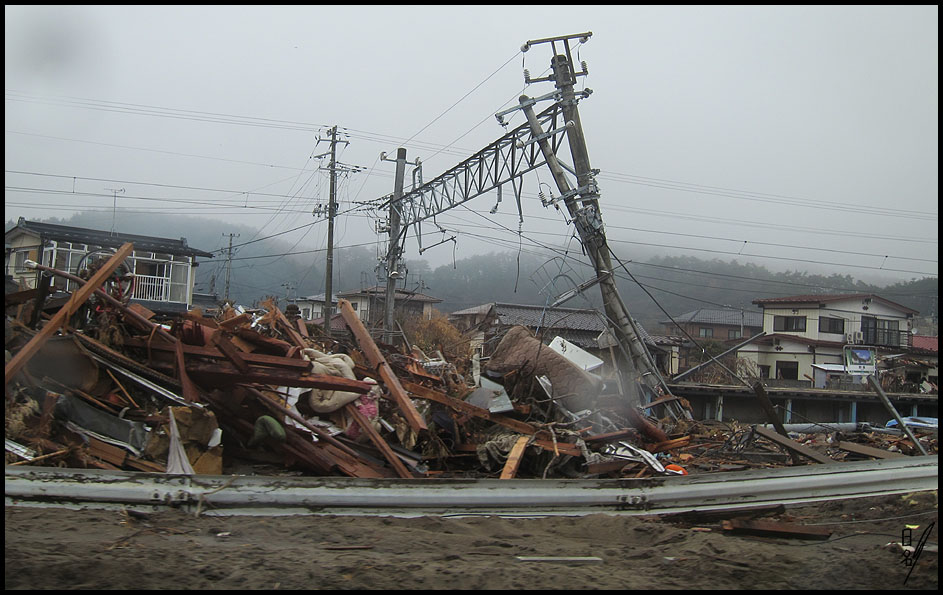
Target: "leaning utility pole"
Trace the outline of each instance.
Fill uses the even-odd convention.
[[[398,276],[398,265],[400,237],[400,202],[403,192],[406,158],[406,149],[401,147],[397,152],[394,186],[394,192],[389,211],[389,243],[387,255],[387,275],[384,308],[384,341],[391,344],[393,340],[393,318],[395,302],[395,287]]]
[[[584,62],[581,72],[575,72],[571,62],[569,39],[577,37],[587,39],[590,34],[551,38],[526,42],[524,50],[537,43],[551,43],[555,54],[551,60],[552,75],[541,80],[552,80],[559,92],[558,102],[562,109],[569,148],[573,162],[571,172],[577,176],[576,188],[570,188],[563,166],[556,157],[533,109],[535,101],[525,95],[520,97],[521,108],[525,114],[533,135],[542,151],[587,254],[591,258],[603,299],[605,312],[623,350],[620,368],[629,381],[625,384],[630,402],[638,406],[642,401],[636,382],[643,383],[653,390],[657,386],[667,392],[667,388],[640,337],[640,333],[623,302],[617,288],[606,237],[598,202],[599,194],[594,172],[591,168],[577,105],[578,99],[573,88],[576,76],[587,74]],[[557,54],[556,42],[562,42],[566,54]]]

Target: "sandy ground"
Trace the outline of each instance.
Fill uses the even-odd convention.
[[[900,539],[905,524],[919,525],[913,540],[937,517],[937,492],[925,493],[836,501],[786,510],[784,515],[765,517],[807,524],[824,523],[834,534],[826,541],[724,534],[717,518],[686,522],[599,514],[581,517],[510,518],[495,517],[428,517],[414,518],[318,516],[273,517],[200,517],[169,510],[134,519],[119,511],[45,509],[9,507],[5,511],[5,589],[639,589],[938,589],[938,552],[925,550],[912,570],[902,562],[902,554],[884,546]],[[599,561],[525,561],[517,557],[596,557]],[[934,526],[928,543],[936,546],[938,529]]]

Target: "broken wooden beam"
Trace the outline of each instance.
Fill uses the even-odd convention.
[[[839,449],[876,458],[884,459],[904,457],[905,455],[899,452],[894,452],[846,441],[841,441],[837,444]]]
[[[258,383],[278,386],[327,389],[363,394],[369,392],[374,385],[366,382],[350,379],[340,376],[313,374],[299,371],[251,366],[247,373],[242,373],[233,365],[227,362],[210,363],[186,361],[186,369],[188,374],[198,378],[204,384],[229,385],[247,383]],[[155,369],[168,369],[173,366],[166,362],[152,362]]]
[[[836,463],[836,461],[827,456],[814,451],[802,445],[787,437],[783,437],[774,431],[759,425],[754,425],[753,430],[755,433],[784,447],[791,452],[793,452],[817,462],[825,464],[832,463]]]
[[[22,368],[52,335],[62,327],[68,320],[92,295],[111,275],[133,251],[133,244],[125,243],[118,250],[89,280],[86,284],[73,292],[69,300],[30,340],[24,347],[19,350],[5,366],[5,386],[15,377]]]
[[[357,407],[355,403],[352,402],[345,405],[346,412],[351,415],[354,421],[369,438],[401,478],[412,478],[413,476],[400,459]]]
[[[428,433],[428,428],[424,420],[411,401],[409,396],[397,377],[348,301],[343,299],[338,299],[338,308],[346,324],[353,334],[359,346],[373,369],[379,374],[381,382],[386,386],[398,407],[412,430],[418,433]]]
[[[500,479],[511,479],[515,477],[518,469],[525,449],[530,439],[528,436],[520,436],[509,453],[504,467],[501,472]]]
[[[240,350],[237,357],[249,364],[304,370],[310,369],[311,365],[309,361],[299,358],[291,358],[283,356],[253,353]],[[196,356],[214,359],[231,359],[217,347],[206,347],[183,344],[182,349],[187,356]],[[134,337],[125,339],[124,346],[129,347],[148,349],[159,351],[173,351],[175,348],[173,344],[161,341],[149,341]],[[236,349],[235,342],[227,336],[226,341]]]
[[[448,396],[443,393],[416,383],[403,381],[402,386],[420,398],[434,401],[447,406],[457,411],[493,422],[523,434],[532,435],[537,432],[537,428],[527,423],[499,414],[492,413],[488,410]]]
[[[722,521],[722,530],[730,532],[757,535],[771,537],[786,537],[822,540],[828,539],[833,532],[823,527],[815,527],[783,522],[755,520],[730,519]]]
[[[233,363],[240,372],[246,373],[250,370],[247,362],[240,352],[228,339],[223,332],[217,330],[210,336],[210,341],[229,361]]]

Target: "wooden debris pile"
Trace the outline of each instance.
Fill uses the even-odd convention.
[[[130,250],[130,243],[86,280],[42,266],[43,272],[73,279],[80,287],[65,299],[51,300],[45,290],[28,290],[7,294],[5,326],[5,415],[6,463],[178,473],[291,473],[376,478],[493,477],[636,477],[679,474],[801,463],[791,453],[799,452],[804,464],[870,456],[867,448],[912,455],[906,439],[882,436],[862,445],[859,437],[843,437],[825,452],[762,428],[723,428],[674,419],[655,420],[620,397],[618,387],[583,371],[520,328],[510,331],[478,378],[458,373],[473,366],[425,358],[418,350],[401,351],[374,341],[348,302],[339,300],[339,310],[349,331],[345,337],[329,337],[269,302],[256,311],[227,309],[213,319],[195,311],[161,322],[150,311],[115,298],[108,290],[116,268]]]

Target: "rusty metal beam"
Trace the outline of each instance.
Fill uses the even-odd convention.
[[[5,366],[5,387],[12,379],[52,335],[62,327],[68,320],[92,295],[109,277],[115,270],[133,250],[133,244],[125,243],[118,250],[91,278],[88,282],[73,293],[69,300],[30,340]]]
[[[378,374],[382,383],[386,386],[412,430],[418,433],[428,433],[428,428],[424,420],[411,401],[409,396],[390,366],[371,337],[348,300],[338,299],[338,308],[346,324],[353,334],[358,344],[371,366]]]

